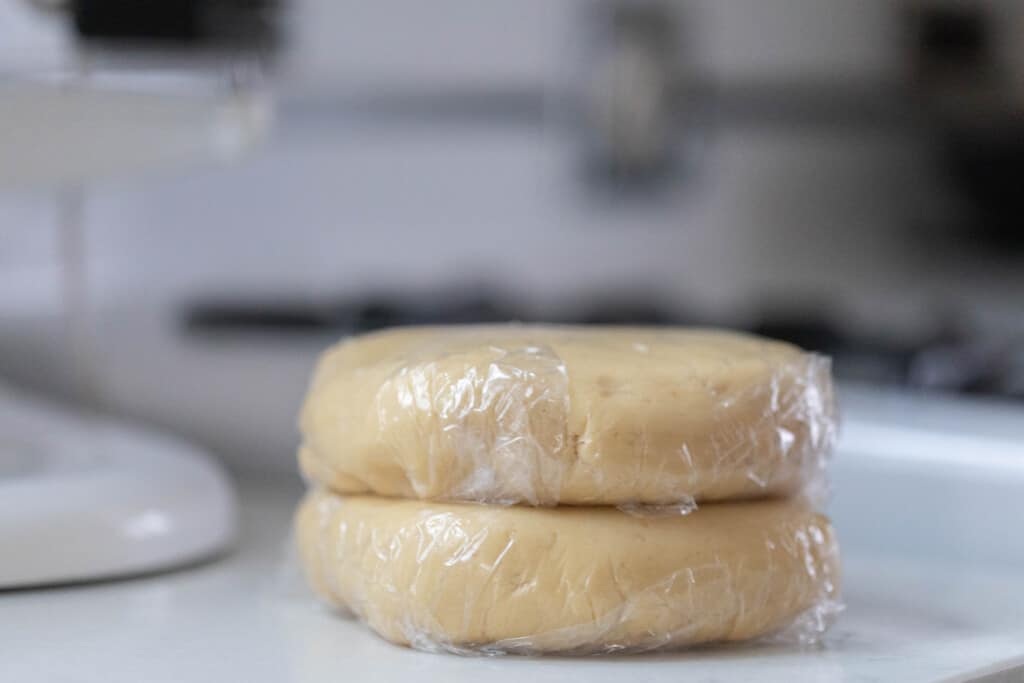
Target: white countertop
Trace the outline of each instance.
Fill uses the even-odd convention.
[[[749,680],[755,672],[761,681],[922,681],[955,680],[998,663],[1008,664],[1016,651],[1024,659],[1024,623],[1017,609],[1024,604],[1024,579],[1019,572],[958,572],[935,567],[924,573],[915,562],[854,555],[846,558],[846,610],[824,649],[800,652],[787,647],[719,648],[670,655],[541,660],[516,657],[481,659],[426,654],[395,647],[373,636],[359,624],[320,609],[304,591],[288,559],[288,527],[291,510],[300,493],[298,487],[249,482],[242,486],[243,533],[237,550],[225,558],[183,570],[131,580],[0,595],[0,679],[63,681],[299,681],[392,680],[470,680],[484,673],[492,680],[560,681],[569,672],[596,680],[613,680],[625,674],[636,680],[665,681]]]
[[[1024,544],[1018,532],[1024,514],[1024,464],[1020,440],[1001,437],[976,442],[937,433],[900,433],[889,425],[848,421],[842,450],[835,464],[833,514],[844,551],[844,596],[848,606],[823,648],[803,651],[786,646],[716,648],[662,655],[586,658],[471,658],[415,652],[383,642],[358,623],[321,609],[305,591],[288,554],[290,515],[302,490],[297,480],[280,476],[277,481],[244,480],[239,486],[242,530],[237,548],[225,557],[186,569],[124,581],[0,593],[0,681],[216,681],[223,680],[316,682],[436,680],[561,681],[569,674],[591,680],[682,681],[902,681],[964,681],[1024,662]],[[927,446],[926,435],[950,446],[939,463],[924,466],[903,439]],[[971,457],[981,454],[983,466],[955,459],[964,450]],[[1022,680],[1023,671],[986,680]]]

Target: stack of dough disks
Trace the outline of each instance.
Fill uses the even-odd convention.
[[[392,642],[457,652],[611,652],[743,640],[789,631],[802,639],[821,633],[838,600],[838,547],[828,520],[816,512],[804,492],[820,489],[836,427],[828,360],[789,345],[727,332],[676,329],[507,326],[402,329],[355,338],[328,350],[317,366],[302,413],[299,463],[312,488],[295,519],[300,555],[311,586],[331,604],[348,609]]]

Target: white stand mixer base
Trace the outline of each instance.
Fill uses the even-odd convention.
[[[209,457],[187,443],[111,421],[86,419],[37,402],[14,397],[0,388],[0,589],[5,589],[114,578],[172,568],[213,556],[229,547],[236,533],[236,507],[233,491],[222,469]]]

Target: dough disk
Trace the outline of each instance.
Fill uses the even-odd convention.
[[[789,495],[820,479],[836,431],[828,360],[785,344],[734,333],[685,329],[557,327],[505,325],[401,329],[355,338],[330,349],[319,363],[300,419],[304,440],[298,458],[307,477],[336,491],[439,500],[576,505],[666,504]]]
[[[499,507],[362,497],[347,498],[316,490],[301,504],[296,521],[299,551],[311,585],[328,603],[349,608],[385,639],[423,649],[498,652],[591,652],[645,649],[747,639],[776,631],[801,618],[817,633],[838,589],[838,550],[829,521],[796,501],[745,502],[704,506],[688,516],[634,517],[613,508],[563,508]]]

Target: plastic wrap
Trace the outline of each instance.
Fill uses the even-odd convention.
[[[300,421],[304,439],[298,458],[308,479],[342,493],[499,504],[566,505],[620,505],[631,511],[691,511],[695,503],[823,491],[825,463],[836,435],[835,414],[828,359],[784,344],[733,333],[700,330],[503,325],[394,330],[348,340],[328,352],[318,365]]]
[[[299,552],[310,584],[328,603],[351,611],[387,640],[425,650],[483,654],[602,653],[678,648],[697,644],[779,636],[804,644],[819,639],[838,609],[839,551],[829,521],[800,500],[727,503],[705,506],[685,517],[636,518],[613,508],[559,508],[505,507],[363,497],[344,498],[330,492],[311,491],[295,519]]]

